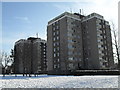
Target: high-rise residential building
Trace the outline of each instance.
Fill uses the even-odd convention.
[[[113,64],[113,58],[112,45],[111,38],[110,27],[108,22],[104,20],[103,16],[93,13],[87,16],[84,16],[77,13],[71,14],[73,13],[70,13],[66,12],[62,14],[48,22],[47,31],[47,53],[48,69],[48,73],[67,73],[67,71],[72,70],[91,69],[109,69]]]
[[[14,56],[15,73],[37,73],[41,72],[46,71],[47,66],[46,63],[46,41],[39,38],[29,37],[31,38],[26,39],[28,40],[24,39],[21,39],[16,42],[14,47],[14,51],[15,57]]]
[[[84,64],[86,69],[107,69],[112,68],[114,63],[113,56],[112,46],[111,31],[109,23],[106,21],[105,20],[101,15],[94,13],[91,14],[87,16],[82,18],[81,24],[82,28],[83,45],[83,56]]]
[[[82,37],[82,33],[81,26],[80,22],[81,22],[80,16],[71,14],[66,12],[64,13],[52,20],[48,22],[47,33],[47,52],[48,68],[48,73],[50,72],[67,73],[67,71],[81,68],[82,70],[83,66],[83,60]]]

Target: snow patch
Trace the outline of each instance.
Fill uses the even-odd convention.
[[[64,76],[48,75],[40,75],[37,77],[31,76],[33,77],[23,77],[22,75],[18,75],[17,77],[10,75],[12,76],[8,76],[2,77],[2,76],[1,74],[0,76],[1,78],[0,78],[0,82],[2,82],[2,86],[0,86],[0,88],[118,88],[118,76]]]

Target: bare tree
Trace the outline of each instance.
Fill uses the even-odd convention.
[[[113,44],[115,48],[115,53],[114,53],[116,58],[118,62],[118,67],[116,68],[120,69],[120,55],[119,50],[120,46],[118,44],[118,32],[116,28],[115,30],[115,26],[113,22],[112,23],[111,27],[112,25],[112,32],[113,36],[112,34],[113,38]]]
[[[14,71],[14,51],[15,50],[11,49],[11,55],[10,53],[11,63],[11,72],[9,73],[13,73]]]
[[[12,63],[12,59],[10,57],[7,53],[3,51],[3,52],[0,53],[0,60],[2,65],[3,73],[3,77],[4,75],[5,77],[6,71],[10,63]]]
[[[3,68],[2,64],[2,59],[3,61],[2,56],[1,50],[0,52],[0,73],[2,73],[2,66]]]

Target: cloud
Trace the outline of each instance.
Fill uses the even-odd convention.
[[[90,14],[94,12],[99,14],[103,16],[104,16],[105,20],[109,21],[113,21],[115,24],[117,28],[118,26],[118,1],[120,0],[99,0],[101,1],[95,0],[83,0],[85,1],[79,0],[80,1],[76,0],[78,1],[74,0],[77,2],[73,2],[69,4],[65,4],[61,5],[62,4],[58,4],[52,5],[55,7],[59,10],[63,12],[66,11],[72,12],[71,11],[73,12],[71,13],[78,12],[79,12],[80,9],[83,9],[82,13],[85,15],[86,15]]]
[[[85,6],[88,6],[93,5],[93,2],[89,2],[88,0],[81,1],[79,0],[79,2],[76,0],[73,2],[68,2],[70,1],[63,3],[65,4],[59,4],[59,3],[52,5],[55,7],[59,10],[63,12],[63,11],[72,12],[79,12],[79,10],[85,8]]]
[[[26,23],[31,23],[31,22],[28,17],[15,17],[16,20],[19,20]]]

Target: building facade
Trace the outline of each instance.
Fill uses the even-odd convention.
[[[47,66],[46,63],[46,41],[39,38],[29,37],[31,38],[26,39],[28,40],[24,39],[19,40],[15,43],[14,50],[14,65],[15,73],[36,73],[44,71],[46,71]]]
[[[82,31],[81,29],[79,16],[70,14],[71,13],[63,13],[63,14],[57,17],[49,22],[48,21],[47,36],[47,52],[48,67],[48,71],[50,72],[54,71],[55,72],[68,73],[65,71],[69,70],[73,70],[76,69],[83,68],[83,58],[82,41]]]
[[[48,22],[47,31],[47,54],[48,68],[48,72],[53,73],[68,73],[66,72],[72,70],[91,69],[109,69],[112,64],[113,66],[113,57],[112,46],[110,28],[109,24],[107,21],[106,22],[102,16],[95,13],[91,14],[87,16],[84,16],[77,13],[71,14],[72,13],[65,12],[52,20]]]
[[[83,49],[84,65],[86,69],[108,69],[112,68],[114,63],[113,56],[112,46],[111,31],[110,26],[108,22],[104,20],[103,16],[100,15],[95,13],[93,13],[87,16],[82,18],[82,23],[81,21],[82,27],[83,43]]]

